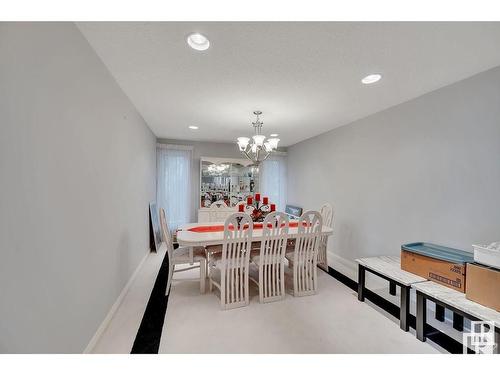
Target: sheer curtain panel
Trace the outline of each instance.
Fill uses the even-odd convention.
[[[190,222],[191,204],[191,178],[192,146],[171,145],[167,144],[157,144],[157,205],[165,209],[168,225],[171,231],[175,231],[181,225]]]
[[[269,197],[271,203],[275,203],[278,211],[284,211],[286,204],[286,191],[287,169],[287,158],[286,153],[279,153],[277,152],[269,157],[260,165],[261,191],[264,195]]]

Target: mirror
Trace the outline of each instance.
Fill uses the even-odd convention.
[[[200,208],[207,208],[216,202],[222,206],[222,202],[229,207],[235,207],[238,202],[246,200],[247,197],[254,194],[259,189],[259,171],[258,167],[252,165],[251,161],[243,159],[210,158],[202,157],[200,163]]]

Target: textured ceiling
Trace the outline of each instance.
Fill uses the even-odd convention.
[[[287,146],[429,92],[500,64],[500,23],[443,23],[329,22],[325,23],[235,22],[84,22],[77,25],[156,135],[162,138],[232,142],[236,137],[252,134],[253,109],[263,110],[264,134],[280,133],[281,146]],[[195,31],[203,33],[210,39],[211,48],[204,52],[193,51],[185,42],[186,36]],[[382,73],[384,79],[370,87],[360,84],[361,77],[374,72]],[[189,125],[200,126],[198,131],[188,130]]]

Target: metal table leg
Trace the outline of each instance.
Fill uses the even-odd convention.
[[[400,315],[400,328],[408,333],[409,329],[410,305],[410,287],[408,286],[402,286],[401,288],[401,292]]]
[[[389,285],[389,293],[394,296],[396,295],[396,283],[394,282],[390,282]]]
[[[426,340],[425,333],[426,315],[427,311],[426,304],[426,299],[425,295],[418,291],[417,292],[417,297],[416,320],[416,336],[418,340],[425,342]]]
[[[439,321],[444,322],[445,318],[445,308],[442,306],[438,304],[436,304],[435,317],[435,319]]]
[[[359,263],[358,270],[358,300],[362,302],[364,301],[364,297],[365,279],[365,267],[360,264]]]

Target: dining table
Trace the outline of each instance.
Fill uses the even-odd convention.
[[[204,222],[202,223],[189,223],[180,226],[177,232],[177,241],[180,246],[192,247],[199,246],[221,245],[224,240],[224,222]],[[254,226],[252,234],[252,242],[258,242],[263,240],[263,223],[254,223]],[[299,224],[298,220],[290,220],[289,225],[288,239],[292,240],[298,237],[298,228]],[[332,228],[324,225],[323,225],[321,229],[321,235],[330,236],[333,232]]]

